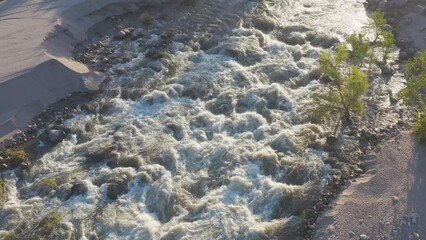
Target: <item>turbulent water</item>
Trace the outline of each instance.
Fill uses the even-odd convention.
[[[155,62],[146,58],[149,47],[161,39],[153,33],[141,43],[136,41],[129,44],[131,59],[128,63],[114,65],[109,74],[111,79],[98,101],[65,123],[72,133],[52,150],[36,161],[25,176],[18,176],[12,171],[1,173],[6,182],[7,199],[0,213],[0,229],[17,234],[21,238],[36,238],[47,231],[50,239],[296,239],[303,209],[312,207],[329,178],[330,166],[323,163],[328,154],[322,148],[328,127],[309,123],[310,93],[321,90],[316,67],[319,50],[333,46],[346,34],[358,30],[366,21],[362,0],[269,0],[261,3],[247,0],[200,1],[195,4],[206,5],[196,10],[189,6],[176,22],[176,29],[191,31],[201,36],[207,24],[212,33],[224,34],[215,44],[196,39],[189,43],[176,40],[168,45],[170,54]],[[46,224],[46,219],[59,222],[52,231]]]

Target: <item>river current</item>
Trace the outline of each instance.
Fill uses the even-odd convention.
[[[312,208],[330,177],[331,167],[323,162],[329,155],[323,148],[327,131],[332,131],[329,126],[310,123],[311,100],[310,94],[323,88],[318,80],[317,59],[320,51],[331,47],[343,39],[344,35],[359,30],[367,20],[362,0],[271,0],[265,1],[229,0],[225,1],[211,1],[208,6],[213,9],[221,9],[223,15],[239,18],[234,28],[228,29],[218,43],[208,46],[191,41],[191,46],[175,40],[168,45],[168,50],[159,61],[147,60],[148,49],[136,41],[129,44],[132,60],[114,65],[108,73],[111,79],[91,109],[84,109],[64,124],[72,133],[53,149],[38,159],[24,176],[19,176],[13,171],[3,172],[7,198],[0,212],[0,228],[3,233],[13,232],[23,239],[38,239],[48,230],[48,239],[285,239],[298,239],[304,209]],[[153,34],[143,40],[145,46],[160,40],[160,36]],[[59,222],[51,229],[43,225],[43,231],[36,227],[46,223],[46,219]],[[242,12],[232,15],[235,5]]]

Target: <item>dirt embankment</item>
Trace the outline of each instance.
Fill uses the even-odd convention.
[[[63,0],[54,1],[44,0],[31,1],[21,0],[8,0],[0,2],[0,28],[2,29],[0,37],[0,86],[0,142],[23,129],[28,125],[32,118],[44,111],[51,104],[68,96],[73,92],[87,90],[103,79],[101,74],[91,71],[83,64],[73,61],[71,57],[75,46],[86,38],[86,30],[93,25],[109,16],[120,14],[131,10],[134,0],[105,0],[101,1],[91,0],[77,0],[73,1]],[[109,11],[98,11],[117,2],[122,4],[108,8]]]

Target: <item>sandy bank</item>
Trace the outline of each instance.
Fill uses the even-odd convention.
[[[318,227],[314,234],[312,239],[359,239],[363,233],[371,239],[421,239],[416,236],[425,236],[426,230],[426,204],[425,206],[426,196],[424,181],[426,177],[426,165],[424,161],[426,157],[426,147],[417,144],[412,133],[404,132],[394,140],[385,143],[380,150],[365,157],[371,172],[364,174],[349,186],[336,200],[330,210],[326,211],[317,223]]]
[[[0,4],[0,66],[0,126],[0,140],[5,138],[25,127],[31,120],[35,116],[42,112],[49,105],[65,97],[69,96],[72,92],[86,90],[88,86],[92,86],[91,82],[98,82],[102,80],[102,74],[92,72],[82,64],[71,60],[72,51],[76,45],[85,39],[87,29],[106,17],[128,11],[129,4],[133,0],[105,0],[101,1],[93,0],[60,0],[56,1],[42,0],[31,1],[23,0],[6,0]],[[111,5],[119,2],[128,4]]]

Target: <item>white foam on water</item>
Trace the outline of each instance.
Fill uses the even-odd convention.
[[[50,212],[58,212],[62,217],[61,236],[78,236],[83,240],[94,236],[103,239],[277,239],[287,235],[285,227],[299,222],[297,215],[304,209],[311,206],[328,178],[329,166],[322,164],[328,153],[311,147],[312,143],[325,137],[325,127],[308,123],[310,94],[322,87],[315,79],[304,84],[297,84],[298,77],[307,74],[316,66],[316,57],[320,49],[307,43],[300,47],[288,45],[278,40],[274,32],[267,34],[255,29],[240,26],[214,48],[207,51],[187,51],[182,44],[176,43],[171,51],[175,69],[175,75],[167,76],[167,68],[155,74],[143,64],[145,56],[134,43],[134,52],[140,55],[128,63],[116,65],[127,73],[121,77],[111,72],[113,79],[110,87],[124,91],[132,84],[147,80],[162,81],[159,87],[131,100],[117,97],[103,99],[108,106],[106,112],[100,114],[82,113],[66,122],[75,134],[39,159],[29,172],[25,182],[20,183],[17,177],[8,177],[6,181],[8,200],[0,213],[7,221],[1,224],[2,229],[11,230],[27,219],[41,219]],[[314,31],[320,29],[328,34],[339,36],[359,29],[366,19],[362,1],[289,1],[276,0],[264,2],[276,25],[281,27],[303,24]],[[141,165],[131,167],[125,166],[110,167],[106,160],[136,157]],[[111,184],[122,184],[118,186],[128,189],[112,200],[107,195]],[[87,193],[68,196],[71,188],[78,181],[87,188]],[[58,185],[56,190],[49,190],[42,184],[54,178]],[[80,144],[77,133],[87,131],[89,140]],[[88,163],[93,154],[104,150],[100,161]],[[296,62],[294,56],[299,50],[302,55]],[[151,39],[154,43],[160,37],[152,35]]]

